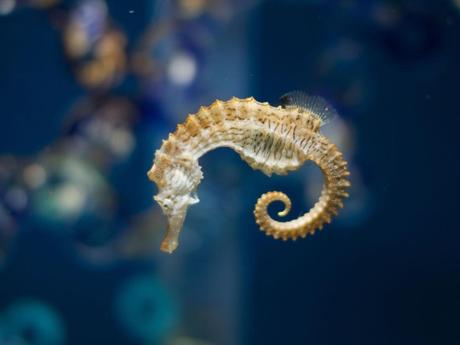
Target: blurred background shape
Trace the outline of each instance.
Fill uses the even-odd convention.
[[[173,300],[173,298],[163,285],[153,276],[136,276],[131,278],[121,286],[115,298],[114,309],[121,326],[129,335],[145,344],[157,343],[168,338],[178,323],[178,311]]]
[[[37,300],[31,299],[18,300],[13,303],[1,314],[0,339],[0,344],[49,345],[56,345],[65,344],[65,327],[61,318],[57,312],[47,304]]]

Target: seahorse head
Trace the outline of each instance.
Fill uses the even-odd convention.
[[[149,179],[156,183],[158,190],[158,194],[154,196],[154,200],[159,204],[163,212],[168,217],[168,227],[166,235],[161,245],[161,250],[171,253],[178,247],[178,238],[189,206],[200,201],[196,195],[196,190],[202,178],[202,173],[197,161],[186,156],[174,157],[157,151],[154,163],[148,174]]]

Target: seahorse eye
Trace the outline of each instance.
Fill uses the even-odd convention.
[[[166,200],[163,200],[161,206],[162,204],[162,208],[166,211],[170,211],[172,207],[172,201],[168,199],[164,199]]]
[[[168,199],[166,199],[160,196],[156,195],[155,197],[154,195],[154,199],[158,204],[164,211],[169,211],[172,205],[172,201]]]

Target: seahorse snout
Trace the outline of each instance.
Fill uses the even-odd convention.
[[[172,254],[174,250],[178,247],[178,242],[173,240],[168,240],[166,237],[161,244],[160,249],[164,252],[168,252],[166,253]]]
[[[170,254],[177,248],[179,241],[179,237],[186,215],[188,205],[184,205],[183,209],[177,210],[173,210],[168,216],[168,224],[165,238],[163,240],[161,246],[161,250]]]

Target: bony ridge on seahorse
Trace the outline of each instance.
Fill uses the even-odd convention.
[[[180,124],[156,152],[153,166],[148,173],[148,177],[157,184],[158,194],[154,197],[168,219],[168,227],[166,235],[161,245],[163,251],[171,253],[177,248],[179,235],[189,206],[198,202],[196,190],[203,176],[197,160],[205,153],[218,147],[228,147],[233,149],[254,169],[258,169],[269,176],[273,173],[278,174],[286,174],[290,171],[298,169],[305,161],[310,160],[319,166],[324,176],[324,185],[320,198],[310,211],[296,219],[285,222],[276,221],[269,216],[267,209],[269,204],[274,201],[282,201],[285,207],[279,216],[286,216],[291,207],[291,200],[282,192],[269,192],[262,195],[257,202],[254,211],[256,221],[262,230],[275,238],[288,239],[296,239],[314,233],[317,228],[321,229],[343,206],[342,199],[348,196],[347,190],[350,185],[347,164],[338,148],[319,132],[320,127],[335,113],[334,109],[321,98],[308,96],[300,92],[291,92],[281,97],[282,105],[277,107],[258,102],[253,98],[242,99],[234,98],[226,102],[217,100],[208,107],[201,107],[196,114],[188,116],[184,123]]]

